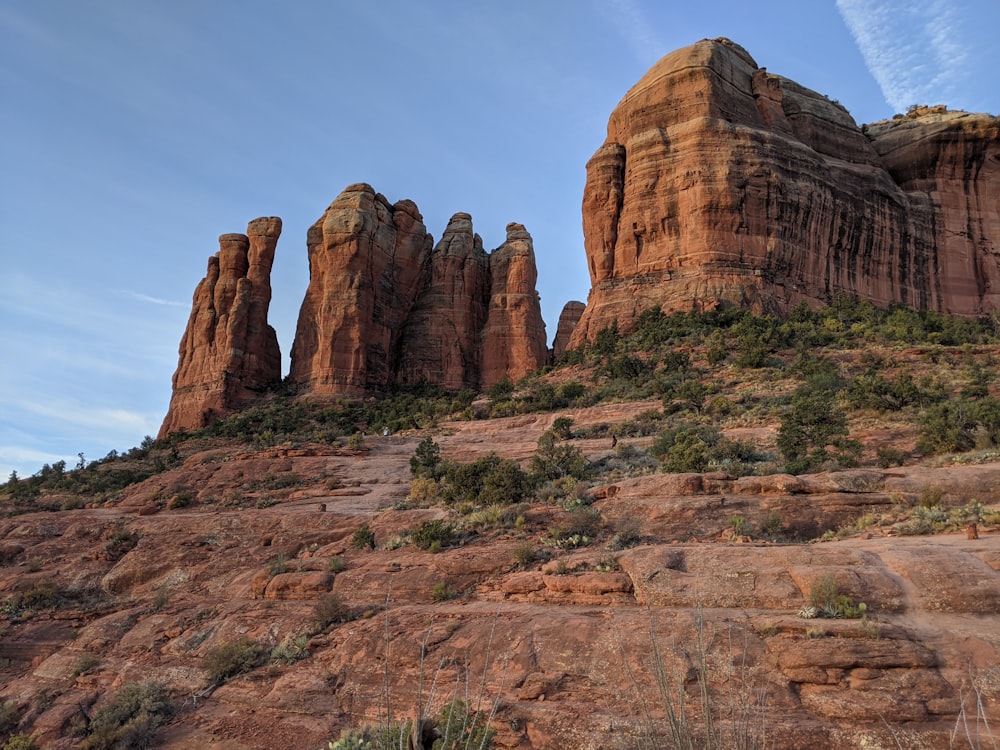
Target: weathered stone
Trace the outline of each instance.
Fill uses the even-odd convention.
[[[429,277],[405,324],[397,380],[402,383],[432,383],[452,389],[478,388],[480,373],[480,335],[486,322],[490,285],[489,256],[483,249],[481,237],[473,232],[472,217],[465,213],[457,213],[451,219],[431,257]]]
[[[553,343],[553,357],[558,358],[566,350],[572,335],[585,309],[585,304],[578,301],[570,301],[565,304],[558,320],[557,329]]]
[[[392,205],[366,183],[347,187],[308,231],[310,281],[300,311],[291,357],[291,379],[315,393],[361,394],[393,384],[400,333],[423,282],[432,242],[414,202],[404,200]]]
[[[624,332],[645,309],[686,310],[735,305],[768,312],[786,312],[801,302],[816,306],[842,293],[866,298],[880,305],[895,303],[972,316],[998,309],[1000,285],[1000,211],[994,199],[1000,180],[1000,120],[986,115],[929,112],[860,129],[842,106],[787,79],[767,73],[739,46],[723,39],[703,41],[665,56],[627,93],[610,117],[607,140],[588,163],[583,205],[585,244],[592,287],[585,312],[570,342],[575,347],[615,321]]]
[[[160,437],[180,429],[196,429],[252,403],[265,388],[281,379],[280,352],[275,331],[266,321],[271,296],[270,273],[281,225],[277,216],[251,221],[246,234],[224,234],[219,239],[220,251],[209,259],[207,273],[194,292],[191,315],[180,343],[178,367],[174,374],[171,403],[159,433]]]
[[[539,296],[536,290],[537,274],[532,238],[523,225],[511,222],[506,228],[506,241],[490,254],[491,289],[486,323],[481,336],[482,352],[480,388],[488,388],[506,377],[515,381],[540,368],[548,362],[548,354],[545,327],[541,314]]]

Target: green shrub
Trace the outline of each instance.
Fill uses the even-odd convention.
[[[467,748],[474,748],[478,750],[489,750],[493,747],[494,731],[489,725],[486,716],[478,711],[472,711],[463,700],[455,700],[443,708],[437,724],[441,737],[433,743],[434,750],[463,750]]]
[[[446,582],[440,582],[435,584],[432,591],[432,600],[435,602],[443,602],[455,598],[455,593],[450,588]]]
[[[27,609],[49,609],[54,607],[59,603],[60,595],[60,590],[55,580],[46,578],[35,581],[31,588],[24,592],[20,600],[20,607]]]
[[[927,454],[946,453],[956,453],[968,451],[975,447],[975,430],[977,426],[976,409],[973,403],[963,398],[938,403],[928,409],[920,416],[921,430],[917,443],[917,449]]]
[[[522,569],[528,569],[537,559],[537,552],[534,544],[529,541],[521,541],[514,547],[513,554],[514,560],[517,566]]]
[[[538,439],[536,451],[532,457],[530,464],[530,471],[536,482],[541,482],[547,480],[556,480],[566,477],[571,477],[575,479],[584,479],[588,472],[588,462],[580,449],[563,443],[559,443],[556,434],[550,430],[543,433]]]
[[[71,673],[74,677],[87,674],[94,670],[100,663],[100,659],[96,656],[92,654],[84,654],[77,660]]]
[[[422,478],[436,480],[440,479],[445,473],[445,465],[440,454],[440,447],[429,435],[419,443],[414,454],[410,459],[410,468],[413,478]]]
[[[792,398],[791,408],[782,416],[776,442],[790,473],[796,474],[818,469],[828,461],[833,460],[844,466],[856,465],[861,449],[860,444],[848,438],[847,417],[836,407],[835,400],[836,394],[831,384],[822,380],[810,380],[798,388]]]
[[[292,664],[296,662],[309,657],[310,653],[308,649],[309,637],[305,635],[300,635],[296,636],[291,636],[285,639],[271,651],[270,658],[271,662],[286,664]]]
[[[555,437],[561,440],[569,440],[572,436],[572,427],[573,421],[570,417],[560,416],[554,420],[551,427],[551,431]]]
[[[313,608],[313,614],[319,629],[324,629],[335,623],[348,622],[351,618],[351,611],[338,594],[331,592],[320,596]]]
[[[260,664],[263,654],[263,649],[259,644],[244,636],[235,641],[223,644],[211,650],[203,657],[202,664],[208,684],[217,685],[232,677],[249,672]]]
[[[80,746],[81,750],[118,750],[122,748],[148,748],[153,746],[153,736],[156,730],[167,718],[172,711],[168,691],[162,683],[147,682],[142,684],[131,683],[122,687],[111,701],[97,710],[89,723],[86,736]]]
[[[449,466],[445,476],[445,482],[442,494],[445,503],[450,504],[488,505],[497,504],[513,504],[522,502],[531,494],[532,484],[527,474],[522,470],[517,462],[510,459],[501,459],[493,453],[467,464]]]
[[[15,703],[8,701],[4,699],[0,699],[0,736],[6,735],[14,732],[21,720],[22,716]]]
[[[587,545],[600,533],[603,523],[600,513],[592,507],[584,506],[567,511],[559,517],[553,525],[548,528],[549,539],[554,546],[564,548],[573,548]]]
[[[351,543],[351,547],[358,550],[374,550],[376,546],[375,536],[367,523],[354,532]]]
[[[441,519],[433,519],[421,523],[410,531],[410,538],[414,545],[420,549],[426,551],[432,550],[437,551],[444,547],[449,546],[455,539],[455,529],[451,524]]]
[[[0,746],[0,750],[40,750],[33,736],[20,733],[8,738],[4,744]]]

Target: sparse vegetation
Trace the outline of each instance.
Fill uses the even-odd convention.
[[[202,666],[205,673],[206,680],[209,685],[218,685],[233,677],[243,674],[250,671],[260,664],[264,651],[260,644],[246,637],[241,637],[235,641],[229,642],[213,648],[203,657]]]
[[[86,735],[80,746],[82,750],[118,750],[122,748],[152,748],[154,731],[169,717],[173,710],[166,687],[158,682],[140,683],[130,683],[121,688],[110,701],[101,706],[93,715],[86,726]]]

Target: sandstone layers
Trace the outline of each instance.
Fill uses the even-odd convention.
[[[305,393],[348,395],[374,394],[396,385],[433,384],[456,390],[486,388],[506,377],[515,381],[548,362],[545,330],[536,289],[537,273],[531,236],[521,224],[508,224],[506,242],[487,254],[468,214],[455,213],[436,248],[415,203],[406,199],[393,204],[366,183],[346,187],[307,233],[310,281],[301,307],[291,357],[290,379]],[[252,403],[266,387],[281,380],[280,355],[274,330],[266,323],[271,293],[269,276],[281,222],[274,218],[251,221],[247,235],[229,234],[220,237],[220,252],[210,259],[208,272],[195,292],[191,316],[181,344],[170,407],[159,436],[181,429],[196,429]]]
[[[209,258],[207,273],[194,292],[191,315],[179,346],[179,363],[173,377],[173,389],[169,409],[160,430],[160,438],[179,429],[201,428],[215,419],[254,402],[263,390],[281,380],[281,358],[276,333],[266,320],[271,298],[270,274],[277,242],[281,231],[281,220],[275,216],[251,220],[245,234],[224,234],[219,238],[220,252]]]
[[[616,319],[623,330],[638,313],[656,305],[668,310],[708,309],[730,304],[778,314],[800,303],[821,304],[844,292],[884,305],[895,303],[974,317],[1000,308],[1000,120],[989,116],[928,110],[861,129],[841,105],[760,67],[745,50],[727,40],[706,40],[663,57],[625,96],[610,117],[607,139],[588,164],[582,211],[586,252],[592,284],[588,305],[570,345],[577,346]]]
[[[291,365],[291,379],[315,393],[367,393],[398,384],[433,384],[452,389],[488,387],[505,377],[516,380],[546,363],[548,355],[536,284],[537,274],[531,237],[521,224],[509,224],[505,243],[487,255],[467,213],[454,214],[436,248],[411,200],[392,204],[365,183],[346,188],[309,232],[310,281],[300,312]]]

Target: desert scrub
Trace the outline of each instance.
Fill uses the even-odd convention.
[[[250,671],[259,665],[264,651],[259,644],[246,637],[242,637],[235,641],[223,644],[211,650],[203,657],[202,664],[208,685],[218,685],[230,678]]]
[[[434,553],[438,552],[445,547],[450,546],[455,540],[455,529],[451,524],[441,519],[433,519],[420,524],[410,531],[410,539],[415,546],[422,550]]]
[[[316,623],[320,630],[327,629],[331,624],[349,621],[352,617],[351,611],[338,594],[332,592],[321,595],[314,606],[313,613]]]
[[[432,600],[435,602],[443,602],[453,599],[457,595],[446,582],[439,582],[432,588]]]
[[[868,610],[867,604],[863,602],[855,604],[849,596],[840,593],[839,585],[834,574],[826,573],[814,580],[810,586],[809,599],[809,604],[815,611],[817,617],[859,619],[865,617]]]
[[[549,528],[546,543],[558,548],[570,549],[587,545],[600,533],[603,523],[600,513],[596,509],[586,506],[570,510],[561,515],[557,521]]]
[[[513,558],[517,567],[523,570],[529,568],[539,558],[535,546],[531,541],[522,541],[515,546],[513,552]]]
[[[100,663],[100,659],[96,656],[92,654],[83,654],[76,662],[70,676],[75,677],[88,674],[93,671]]]
[[[120,748],[146,748],[152,746],[154,733],[173,711],[166,686],[159,682],[129,683],[122,687],[112,700],[99,708],[88,723],[86,736],[80,746],[81,750],[116,750]]]
[[[352,537],[351,544],[351,548],[359,550],[374,550],[376,546],[375,536],[367,523],[356,530]]]
[[[292,664],[298,661],[309,657],[310,653],[308,649],[309,637],[305,635],[299,635],[297,636],[290,636],[283,641],[271,651],[270,660],[273,663]]]

